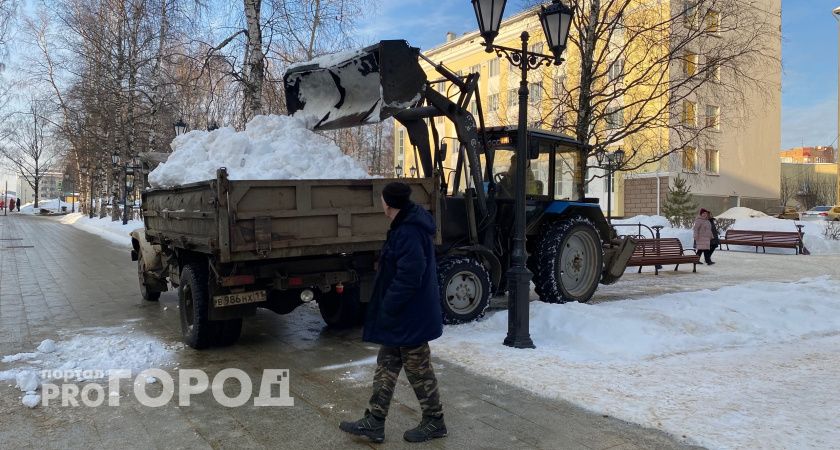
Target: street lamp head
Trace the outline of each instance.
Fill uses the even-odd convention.
[[[626,152],[622,149],[617,149],[613,154],[613,162],[616,167],[618,167],[622,165],[624,161],[625,153]]]
[[[411,177],[414,178],[416,177],[417,172],[417,168],[416,166],[412,166],[410,169]]]
[[[402,177],[403,169],[401,165],[397,165],[395,168],[395,173],[398,179]]]
[[[187,129],[188,125],[184,122],[182,118],[179,118],[178,122],[177,122],[173,125],[175,130],[176,136],[179,136],[185,133]]]
[[[484,44],[487,52],[492,52],[492,44],[498,33],[502,17],[507,0],[472,0],[472,4],[474,8],[479,27],[479,32],[484,40]]]
[[[597,163],[599,167],[603,166],[605,154],[605,151],[602,149],[597,149],[595,153]]]
[[[120,156],[118,151],[114,151],[111,157],[113,166],[117,167],[116,166],[120,163]]]
[[[554,57],[554,64],[558,65],[563,61],[562,56],[566,46],[574,11],[559,0],[555,0],[547,7],[542,5],[539,15],[548,46]]]

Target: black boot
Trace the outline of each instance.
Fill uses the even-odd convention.
[[[443,416],[437,418],[431,417],[424,417],[420,424],[416,427],[404,433],[404,439],[409,442],[422,442],[437,438],[441,438],[447,436],[447,430],[444,421]]]
[[[385,420],[384,418],[380,419],[375,416],[367,409],[363,418],[359,420],[351,422],[346,421],[342,421],[338,427],[343,431],[355,435],[368,437],[372,442],[379,443],[384,442],[384,428]]]

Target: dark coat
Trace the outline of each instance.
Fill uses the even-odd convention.
[[[434,236],[436,228],[434,218],[423,208],[413,203],[399,212],[393,220],[379,259],[377,273],[364,327],[363,340],[387,346],[417,346],[442,336],[442,312],[440,303],[435,255]]]

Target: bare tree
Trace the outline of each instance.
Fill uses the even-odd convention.
[[[41,181],[47,172],[53,170],[56,165],[58,150],[50,144],[54,142],[51,121],[48,117],[49,112],[43,101],[33,98],[29,102],[28,110],[15,114],[9,126],[4,132],[8,145],[0,146],[0,153],[15,169],[19,177],[23,178],[33,190],[35,195],[34,206],[38,209],[39,202]]]
[[[539,119],[541,126],[574,135],[579,141],[590,144],[592,153],[623,146],[627,156],[620,170],[633,171],[689,148],[701,148],[701,144],[714,137],[707,131],[720,127],[722,121],[736,125],[743,112],[735,109],[749,93],[758,93],[769,86],[762,67],[772,67],[778,63],[779,13],[737,0],[687,0],[683,2],[640,2],[632,0],[590,0],[573,3],[574,17],[565,56],[569,61],[537,84],[547,81],[553,86],[542,86],[543,105]],[[723,117],[710,109],[711,115],[697,110],[697,104],[720,105],[724,102],[729,108]],[[585,171],[587,159],[580,161],[581,174]]]

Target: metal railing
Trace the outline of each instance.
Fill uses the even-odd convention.
[[[612,224],[612,226],[617,227],[637,227],[637,234],[618,234],[619,236],[623,237],[644,238],[648,238],[642,234],[642,228],[646,229],[650,234],[650,238],[655,239],[660,239],[660,230],[665,227],[658,225],[651,227],[641,223],[635,224]]]

